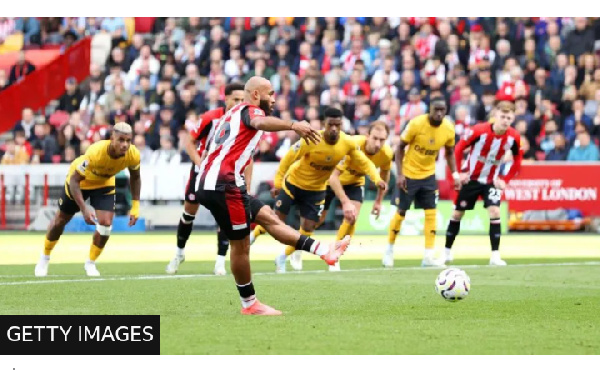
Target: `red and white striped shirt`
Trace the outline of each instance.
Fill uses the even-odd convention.
[[[203,151],[206,149],[206,143],[208,138],[214,131],[218,123],[220,118],[226,113],[223,107],[221,107],[216,109],[210,110],[204,113],[200,118],[197,124],[190,132],[191,137],[196,141],[199,141],[197,149],[198,154],[201,156]]]
[[[457,144],[455,151],[456,166],[464,172],[468,172],[472,181],[477,181],[484,184],[492,184],[495,179],[499,177],[507,182],[520,170],[521,158],[519,133],[515,129],[511,127],[502,135],[498,135],[494,133],[492,124],[486,122],[474,126],[466,130],[464,138]],[[512,152],[514,160],[509,172],[506,176],[499,176],[500,166],[505,155],[509,150]],[[470,147],[470,152],[463,166],[463,152]]]
[[[250,161],[263,132],[252,127],[249,122],[256,117],[265,116],[265,112],[258,107],[245,103],[240,103],[227,112],[219,121],[212,135],[209,135],[207,144],[208,152],[201,165],[196,184],[196,189],[225,191],[227,187],[233,186],[238,188],[245,187],[244,171]]]

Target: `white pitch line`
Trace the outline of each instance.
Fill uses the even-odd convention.
[[[139,275],[111,276],[102,278],[51,280],[33,280],[10,282],[0,282],[0,286],[63,283],[91,282],[112,281],[119,281],[177,279],[196,278],[220,278],[212,274],[189,274],[187,275]],[[534,267],[582,266],[600,266],[600,261],[589,261],[589,262],[555,263],[514,264],[503,267],[484,265],[452,265],[452,267],[458,267],[464,269],[495,268]],[[405,266],[407,267],[385,268],[381,267],[375,268],[348,269],[340,271],[341,272],[398,271],[408,270],[441,269],[437,267],[429,267],[425,268],[418,266]],[[325,269],[323,270],[297,271],[287,273],[286,275],[297,274],[307,274],[330,273]],[[252,275],[257,276],[261,276],[280,275],[274,272],[259,272]]]

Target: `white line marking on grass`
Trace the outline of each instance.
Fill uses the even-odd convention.
[[[219,278],[212,274],[188,274],[186,275],[138,275],[110,276],[102,278],[74,279],[43,279],[9,282],[0,282],[0,286],[63,283],[91,282],[114,281],[152,280],[173,279],[200,278]],[[600,266],[600,261],[591,261],[587,262],[555,263],[514,264],[503,267],[485,265],[451,265],[454,267],[459,267],[465,269],[496,268],[500,269],[518,267],[548,267],[571,266]],[[398,271],[409,270],[442,270],[438,267],[404,266],[406,267],[386,268],[381,267],[377,268],[365,268],[341,270],[340,272]],[[321,270],[297,271],[287,273],[284,275],[330,273],[327,269]],[[274,272],[259,272],[252,275],[257,276],[261,276],[280,275]],[[73,275],[59,275],[62,276],[75,276]]]

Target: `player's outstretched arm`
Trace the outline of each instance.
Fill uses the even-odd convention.
[[[293,122],[285,121],[275,117],[257,116],[250,121],[251,126],[258,130],[267,131],[278,131],[293,130],[308,143],[309,142],[316,144],[320,142],[321,137],[318,131],[312,128],[309,123],[305,121],[297,122]]]
[[[141,189],[141,179],[140,170],[139,168],[135,170],[130,169],[130,186],[132,197],[132,206],[130,211],[130,215],[129,226],[133,226],[137,221],[139,217],[139,205]]]

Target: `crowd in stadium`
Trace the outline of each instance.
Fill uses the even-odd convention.
[[[106,137],[111,126],[120,121],[128,122],[135,131],[134,143],[142,154],[142,164],[171,164],[190,161],[179,138],[184,130],[194,127],[201,113],[222,105],[225,85],[257,75],[269,78],[276,93],[275,115],[285,119],[306,120],[320,128],[323,110],[328,106],[338,107],[345,113],[343,131],[363,134],[370,121],[383,120],[391,129],[390,143],[396,146],[401,129],[411,118],[427,112],[430,99],[440,96],[448,101],[450,118],[455,122],[457,138],[470,126],[486,120],[496,101],[513,100],[517,109],[514,127],[520,132],[525,161],[558,160],[600,160],[600,19],[582,18],[485,18],[317,17],[153,18],[146,32],[126,28],[127,18],[0,18],[0,54],[11,35],[22,33],[24,50],[52,43],[64,49],[79,39],[101,33],[111,34],[112,48],[104,66],[92,63],[89,78],[82,82],[70,77],[65,83],[66,92],[46,115],[25,108],[10,137],[0,140],[1,164],[52,163],[69,163],[92,143]],[[286,133],[265,133],[255,154],[255,161],[278,161],[297,139],[292,131]],[[35,69],[23,54],[9,72],[0,70],[0,90],[8,88]]]

